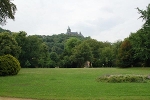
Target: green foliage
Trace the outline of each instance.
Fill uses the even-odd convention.
[[[64,45],[64,51],[61,57],[62,57],[63,61],[62,59],[60,66],[61,64],[61,67],[70,68],[77,68],[77,62],[75,60],[74,51],[75,53],[75,48],[80,44],[82,40],[78,39],[80,38],[74,37],[69,37],[71,38],[67,39]]]
[[[51,62],[53,66],[54,67],[55,67],[59,66],[58,61],[59,63],[59,58],[56,52],[51,52],[50,55]]]
[[[105,46],[103,42],[100,42],[94,39],[89,39],[91,38],[87,39],[84,41],[84,42],[88,44],[91,50],[93,56],[93,60],[92,63],[93,67],[100,67],[101,65],[100,60],[102,57],[101,56],[100,49],[104,48]]]
[[[26,50],[25,48],[26,52],[25,50],[25,55],[24,55],[27,60],[29,60],[30,64],[31,62],[31,67],[38,67],[38,59],[39,59],[42,52],[40,52],[42,43],[42,40],[35,35],[31,35],[33,36],[28,36],[26,41],[27,41],[25,46]]]
[[[59,59],[57,53],[53,52],[51,52],[50,55],[50,59],[56,62],[58,62]]]
[[[113,66],[118,66],[118,63],[120,62],[118,62],[120,58],[119,58],[118,54],[119,56],[120,45],[121,45],[123,41],[118,40],[118,41],[112,44],[112,49],[113,53],[112,57],[113,56],[112,64],[114,64],[111,66],[115,67]]]
[[[15,16],[15,11],[17,10],[16,5],[11,2],[11,0],[0,0],[0,23],[1,25],[5,25],[6,23],[7,18],[9,18],[14,20],[15,19],[14,14]]]
[[[144,75],[104,75],[106,76],[102,76],[97,79],[98,82],[102,82],[115,83],[133,83],[131,82],[136,83],[144,83],[149,82],[150,78],[149,80],[148,76]]]
[[[136,33],[132,33],[129,37],[129,40],[131,44],[132,48],[131,48],[133,52],[132,51],[133,55],[133,66],[142,66],[142,67],[146,66],[150,66],[150,62],[149,64],[150,58],[150,52],[149,54],[150,50],[150,4],[149,4],[146,9],[147,10],[141,10],[138,8],[136,9],[140,12],[138,13],[141,14],[140,18],[142,18],[145,22],[142,27],[142,28],[137,31]]]
[[[0,54],[1,56],[6,54],[10,54],[15,57],[18,58],[21,51],[21,47],[19,46],[18,45],[18,44],[15,39],[10,33],[6,32],[2,33],[0,35],[0,45],[1,43],[0,48]]]
[[[148,7],[147,5],[146,10],[142,10],[138,8],[136,9],[140,12],[138,13],[142,15],[139,17],[143,19],[144,21],[145,19],[145,22],[143,26],[143,28],[149,28],[150,26],[150,4],[148,4]]]
[[[49,48],[49,52],[55,52],[59,55],[61,55],[63,53],[66,41],[68,41],[68,39],[72,38],[76,38],[80,40],[83,40],[84,38],[80,36],[73,36],[67,35],[62,33],[62,34],[55,35],[49,36],[38,36],[43,39],[43,41],[47,44]]]
[[[40,53],[38,61],[38,67],[42,68],[46,67],[47,69],[49,66],[50,60],[49,47],[45,44],[47,43],[42,43],[40,46]]]
[[[5,32],[11,33],[11,31],[10,30],[2,29],[0,26],[0,33]]]
[[[72,37],[74,38],[70,38],[66,41],[65,45],[65,49],[68,55],[71,55],[73,53],[73,49],[82,42],[77,38]]]
[[[142,18],[145,22],[142,27],[142,28],[137,31],[136,33],[132,33],[129,38],[130,41],[132,46],[132,49],[134,53],[133,57],[134,57],[133,63],[134,61],[134,66],[150,66],[150,62],[149,64],[150,58],[150,52],[149,54],[150,50],[150,4],[149,4],[146,9],[147,10],[142,10],[138,8],[136,9],[140,12],[138,13],[141,14],[140,18]]]
[[[82,42],[82,43],[75,47],[74,51],[73,52],[73,56],[72,54],[73,61],[77,63],[78,67],[83,67],[84,63],[87,61],[88,61],[92,62],[93,58],[92,52],[90,47],[86,42]]]
[[[67,56],[63,56],[63,60],[61,60],[60,65],[60,67],[65,68],[77,68],[77,63],[74,62],[72,56],[71,56],[65,55]]]
[[[110,47],[104,47],[101,51],[101,56],[100,60],[103,65],[100,66],[107,67],[112,67],[113,65],[113,49]]]
[[[25,64],[27,60],[30,62],[31,66],[28,67],[38,67],[38,63],[39,59],[46,59],[44,58],[48,55],[46,55],[48,51],[48,49],[45,44],[44,44],[40,38],[35,35],[29,36],[25,36],[28,35],[24,32],[19,32],[18,34],[17,32],[15,37],[19,45],[19,46],[23,47],[21,48],[22,50],[21,55],[19,57],[19,61],[20,61],[22,66],[25,67]],[[42,56],[44,57],[41,57]]]
[[[137,33],[132,33],[129,38],[130,42],[132,46],[132,51],[134,52],[133,55],[134,61],[133,59],[134,66],[149,66],[149,62],[150,56],[149,51],[150,53],[150,43],[148,34],[146,34],[142,29],[136,32]]]
[[[27,68],[32,65],[30,63],[28,60],[26,61],[24,66]]]
[[[0,56],[0,76],[14,75],[18,74],[18,73],[20,70],[21,69],[19,61],[14,57],[10,55],[3,55],[5,56]]]
[[[127,39],[125,39],[120,46],[119,53],[118,54],[119,60],[118,58],[118,63],[119,67],[124,67],[122,68],[131,67],[133,62],[132,63],[133,59],[133,53],[131,44],[129,40]]]
[[[27,33],[23,31],[21,31],[17,33],[12,33],[13,34],[13,36],[17,42],[19,47],[20,46],[21,47],[21,52],[18,59],[22,67],[25,67],[26,66],[27,67],[26,65],[26,61],[28,61],[28,59],[26,58],[26,50],[27,50],[27,46],[26,46],[27,45]],[[30,64],[31,65],[31,64]],[[28,67],[29,67],[29,66]]]

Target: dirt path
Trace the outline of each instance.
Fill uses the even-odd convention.
[[[0,97],[0,100],[36,100],[34,99],[28,99],[16,98],[4,97]]]

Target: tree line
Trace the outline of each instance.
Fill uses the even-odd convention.
[[[139,67],[150,66],[150,11],[150,3],[145,10],[140,10],[138,7],[137,9],[141,15],[140,18],[142,18],[144,22],[145,21],[143,25],[137,32],[133,33],[132,33],[126,38],[122,41],[117,41],[114,43],[98,41],[89,37],[73,36],[68,35],[63,33],[61,34],[49,36],[43,35],[27,35],[27,33],[23,31],[17,32],[11,32],[11,31],[0,28],[0,56],[8,54],[10,54],[18,59],[22,67],[27,68],[52,68],[56,67],[67,68],[80,68],[84,67],[86,62],[89,61],[90,63],[90,67],[124,67],[122,68],[131,67]]]
[[[79,68],[84,67],[84,63],[89,60],[92,64],[92,67],[99,67],[103,66],[104,67],[109,66],[107,67],[112,67],[114,63],[112,63],[113,59],[113,51],[114,49],[112,43],[108,42],[100,42],[94,39],[89,38],[91,37],[72,36],[65,34],[61,34],[49,36],[41,35],[27,35],[27,33],[23,31],[17,32],[9,32],[1,28],[0,39],[0,44],[1,42],[0,48],[1,52],[0,53],[1,57],[3,55],[10,54],[18,59],[22,67],[37,68],[52,68],[56,67],[69,68]]]

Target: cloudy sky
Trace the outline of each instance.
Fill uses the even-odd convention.
[[[15,21],[9,20],[7,20],[7,24],[4,26],[2,26],[2,28],[12,30],[10,31],[16,32],[23,31],[27,32],[28,35],[50,35],[55,34],[66,33],[68,26],[70,26],[71,30],[74,32],[81,32],[85,37],[89,36],[94,39],[96,39],[99,41],[105,41],[114,42],[121,39],[122,40],[127,37],[128,37],[131,32],[136,32],[142,25],[143,24],[142,19],[138,19],[140,15],[137,10],[138,9],[134,9],[138,7],[141,9],[146,9],[146,7],[150,2],[149,0],[14,0],[13,3],[16,4],[18,10],[17,11],[15,15]]]

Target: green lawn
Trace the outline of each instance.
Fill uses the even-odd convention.
[[[97,78],[102,75],[111,74],[135,74],[146,75],[150,75],[150,68],[132,68],[128,69],[110,68],[102,68],[96,69],[92,68],[88,69],[56,69],[40,69],[36,68],[38,69],[21,69],[21,70],[17,76],[1,77],[0,78],[0,96],[9,97],[30,98],[46,100],[60,99],[67,100],[65,99],[74,100],[79,99],[79,100],[83,99],[94,100],[125,100],[150,100],[150,83],[101,83],[96,81]]]

